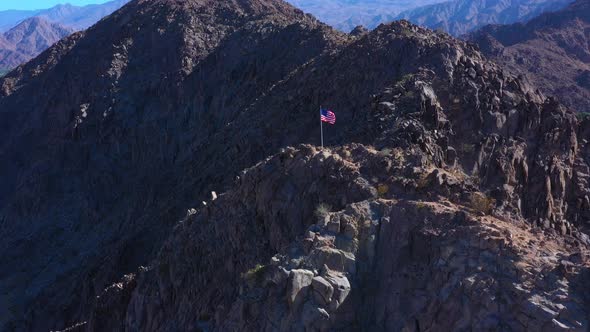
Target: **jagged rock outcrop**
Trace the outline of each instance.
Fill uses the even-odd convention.
[[[589,325],[579,312],[586,294],[574,287],[585,280],[586,258],[567,264],[573,289],[562,285],[533,286],[506,271],[517,270],[536,274],[544,252],[584,258],[587,248],[588,190],[587,124],[525,82],[502,71],[466,42],[400,21],[356,37],[339,33],[281,1],[136,0],[85,32],[72,35],[0,81],[0,118],[0,153],[0,247],[4,258],[0,262],[0,328],[8,330],[43,330],[75,327],[92,330],[183,330],[209,326],[216,329],[271,329],[284,326],[387,329],[417,325],[441,329],[469,326],[494,329],[498,320],[516,329],[515,319],[531,328],[559,324],[583,329]],[[487,223],[525,235],[538,242],[517,242],[521,248],[535,247],[541,259],[510,251],[498,258],[507,268],[489,277],[489,291],[505,291],[492,282],[506,273],[525,289],[515,304],[497,309],[477,309],[467,322],[448,313],[462,296],[446,290],[449,265],[434,266],[427,257],[442,258],[435,250],[440,243],[486,257],[490,255],[464,244],[488,237]],[[338,125],[325,128],[327,145],[342,147],[320,151],[309,144],[277,154],[283,147],[318,141],[317,106],[328,105],[338,113]],[[444,235],[423,247],[418,266],[437,283],[430,287],[405,263],[422,246],[407,251],[404,246],[432,230]],[[417,283],[405,285],[384,268],[398,265]],[[397,303],[389,295],[399,291],[433,305]],[[332,205],[322,221],[313,216],[320,202]],[[550,292],[574,299],[575,305],[552,298],[543,304]],[[550,318],[536,311],[541,305],[553,312],[568,311]],[[271,279],[264,276],[271,260],[277,268]],[[557,257],[544,263],[549,271],[558,267]],[[256,286],[260,272],[262,281],[274,280],[275,285]],[[216,200],[199,204],[214,192],[221,193]],[[435,291],[451,302],[433,302]],[[516,266],[518,257],[531,262],[529,267]],[[368,310],[356,313],[349,308],[364,304]],[[377,272],[371,282],[364,280],[372,268]],[[526,307],[525,298],[535,295],[534,304]],[[483,304],[473,296],[474,309]],[[341,231],[351,241],[341,243]],[[250,307],[248,298],[261,302]],[[457,282],[469,277],[462,271]],[[466,273],[479,271],[471,265]],[[408,222],[390,224],[398,218]]]
[[[107,289],[99,301],[116,302],[125,297],[129,306],[112,306],[108,314],[95,317],[88,322],[90,331],[106,317],[116,317],[119,330],[191,330],[200,326],[223,331],[328,330],[397,330],[412,331],[435,330],[584,330],[589,324],[586,308],[589,294],[584,285],[588,282],[590,262],[588,246],[570,236],[563,237],[555,231],[532,227],[523,220],[478,215],[480,207],[467,198],[449,199],[442,192],[434,198],[431,190],[424,190],[422,181],[432,169],[405,162],[423,156],[423,151],[398,149],[391,151],[379,151],[359,145],[323,150],[310,146],[290,148],[244,172],[234,188],[206,207],[188,214],[178,226],[153,263],[122,291]],[[460,174],[437,168],[429,174],[436,173],[460,186]],[[460,190],[465,196],[482,195],[472,186]]]
[[[521,23],[510,25],[496,25],[488,26],[468,36],[470,40],[476,43],[487,56],[517,74],[525,76],[546,94],[558,97],[560,101],[577,112],[590,112],[587,101],[590,97],[590,85],[586,78],[590,72],[590,2],[586,0],[582,0],[574,2],[562,10],[541,15],[525,24]]]

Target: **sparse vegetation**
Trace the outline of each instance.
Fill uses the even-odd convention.
[[[496,199],[491,198],[484,194],[479,192],[471,193],[470,202],[471,206],[475,211],[490,215],[492,213],[493,209],[496,204]]]
[[[398,82],[399,85],[403,85],[411,80],[415,76],[412,74],[407,74],[402,77],[401,78]]]
[[[414,32],[409,29],[402,29],[400,32],[400,34],[404,37],[408,38],[412,37],[416,35]]]
[[[418,202],[416,203],[416,207],[418,210],[422,210],[426,208],[428,206],[423,202]]]
[[[386,184],[379,184],[377,188],[377,191],[380,198],[384,198],[385,196],[389,191],[389,186]]]
[[[249,280],[257,280],[262,276],[263,268],[264,270],[264,265],[258,264],[256,266],[251,269],[247,271],[243,274],[244,279]]]
[[[590,112],[580,112],[576,114],[578,119],[581,121],[587,120],[590,119]]]
[[[392,150],[388,148],[386,148],[379,151],[379,153],[380,155],[385,156],[391,156],[392,154]]]
[[[475,150],[475,145],[473,144],[462,144],[461,147],[461,151],[464,153],[473,153]]]
[[[430,183],[429,177],[430,173],[424,173],[422,174],[421,174],[419,179],[417,179],[416,183],[416,187],[419,191],[428,187]]]
[[[320,203],[316,208],[315,213],[314,211],[315,216],[319,219],[321,219],[328,215],[331,211],[332,207],[328,204],[324,203]]]

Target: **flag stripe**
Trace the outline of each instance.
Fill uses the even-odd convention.
[[[321,120],[322,122],[326,122],[332,124],[332,125],[335,124],[336,120],[336,116],[335,115],[332,111],[328,110],[323,110],[322,108],[321,113]]]

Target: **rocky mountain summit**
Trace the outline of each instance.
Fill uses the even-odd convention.
[[[472,41],[476,42],[487,56],[517,74],[528,76],[545,94],[557,96],[559,100],[569,107],[579,112],[590,112],[588,102],[590,95],[590,1],[584,0],[579,0],[562,10],[541,15],[525,24],[519,23],[511,25],[494,25],[485,27],[469,36]]]
[[[0,80],[0,250],[0,330],[178,331],[183,330],[480,330],[588,330],[589,237],[590,203],[588,135],[590,124],[522,80],[486,59],[472,44],[401,21],[351,35],[338,32],[284,2],[272,0],[135,0],[87,31],[74,34]],[[318,148],[318,105],[328,105],[338,113],[338,123],[325,131],[328,148]]]

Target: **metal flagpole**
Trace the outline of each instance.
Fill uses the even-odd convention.
[[[321,117],[322,115],[322,109],[320,105],[320,118],[321,134],[321,146],[323,150],[324,145],[323,134],[323,122]]]

